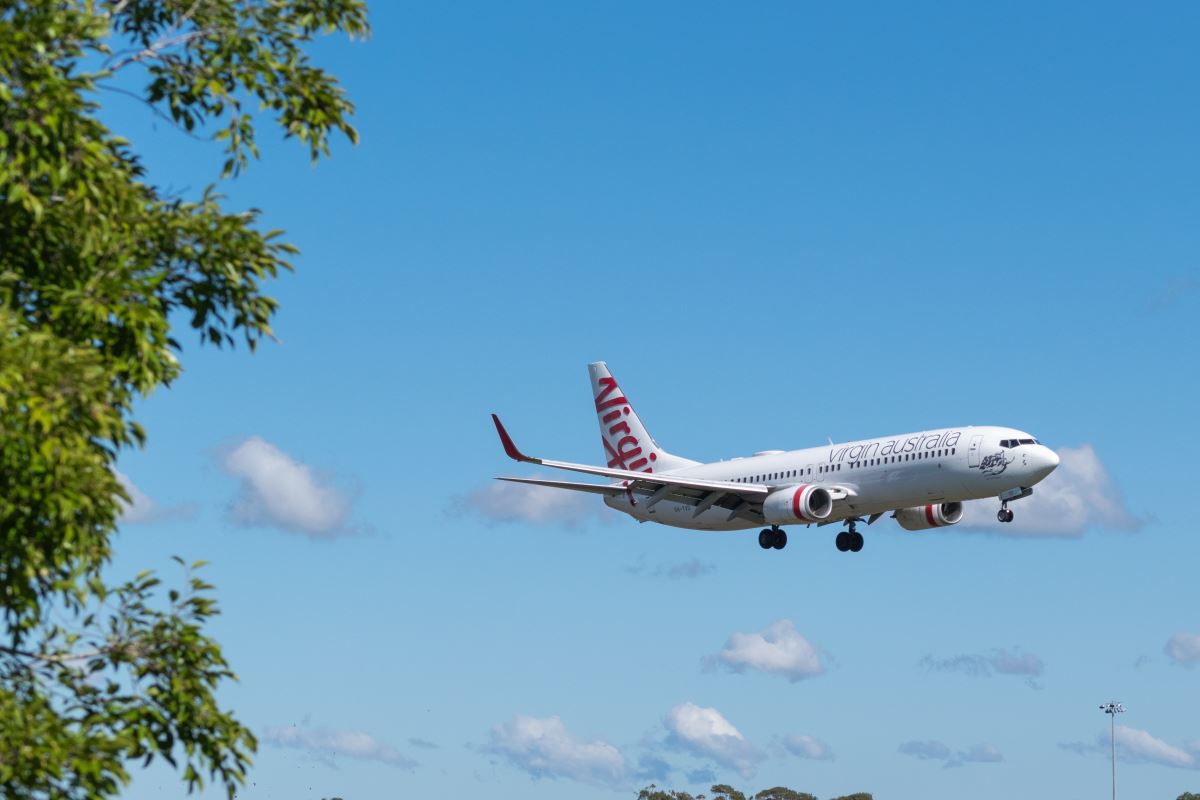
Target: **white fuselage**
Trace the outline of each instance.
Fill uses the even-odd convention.
[[[998,497],[1004,491],[1033,486],[1051,473],[1060,461],[1053,451],[1035,441],[1028,433],[1005,427],[979,426],[935,430],[792,451],[771,451],[748,457],[685,467],[660,473],[694,478],[742,482],[782,488],[805,484],[844,489],[848,495],[836,501],[832,512],[821,524],[930,504]],[[711,508],[695,516],[696,505],[670,501],[646,504],[646,494],[637,491],[603,498],[606,504],[638,519],[698,530],[736,530],[761,527],[761,523],[730,517],[728,509]]]

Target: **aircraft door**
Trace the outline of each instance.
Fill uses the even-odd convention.
[[[971,440],[968,452],[968,466],[973,468],[978,466],[980,461],[980,454],[982,435],[974,435]]]

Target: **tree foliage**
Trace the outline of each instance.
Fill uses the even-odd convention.
[[[815,796],[805,792],[798,792],[781,786],[763,790],[754,795],[754,800],[818,800]]]
[[[189,570],[181,587],[164,593],[152,573],[112,587],[102,577],[125,495],[112,470],[117,453],[146,439],[133,414],[135,400],[178,377],[181,367],[171,319],[184,317],[205,343],[254,346],[270,333],[276,303],[262,291],[295,251],[277,232],[260,230],[257,211],[229,211],[214,186],[190,198],[166,194],[153,184],[130,144],[102,122],[99,99],[133,91],[150,109],[196,137],[215,141],[225,154],[221,177],[236,175],[258,154],[253,132],[259,112],[266,111],[316,159],[328,153],[331,134],[357,138],[349,119],[353,109],[336,80],[311,62],[304,47],[322,32],[369,33],[361,0],[0,0],[0,617],[0,796],[7,798],[98,798],[114,796],[128,779],[128,761],[161,758],[179,766],[190,789],[215,779],[231,796],[249,764],[256,740],[214,697],[219,683],[233,677],[219,647],[202,630],[217,610],[209,586]]]
[[[661,789],[652,784],[638,792],[638,800],[705,800],[705,795],[701,794],[694,797],[686,792]],[[818,800],[814,795],[804,792],[799,792],[783,786],[778,786],[762,790],[752,796],[752,800]],[[719,784],[711,786],[712,800],[746,800],[747,795],[727,784]],[[860,793],[833,799],[836,800],[872,800],[872,795],[864,793]]]
[[[718,784],[711,787],[713,795],[713,800],[746,800],[745,794],[726,784]]]
[[[654,784],[651,784],[639,791],[638,800],[704,800],[704,795],[693,796],[689,793],[681,791],[660,789]]]

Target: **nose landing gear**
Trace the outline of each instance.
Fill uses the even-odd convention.
[[[835,545],[840,552],[858,552],[862,550],[865,542],[864,537],[856,529],[856,524],[860,518],[851,518],[845,521],[849,529],[836,534]]]
[[[1008,509],[1008,503],[1017,500],[1030,496],[1033,492],[1032,488],[1026,487],[1016,487],[1000,494],[1001,508],[997,513],[997,520],[1002,523],[1012,523],[1014,516],[1012,511]]]
[[[787,533],[777,526],[761,529],[758,539],[759,544],[762,549],[772,549],[781,550],[787,545]]]

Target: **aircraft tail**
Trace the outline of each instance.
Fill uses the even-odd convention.
[[[656,472],[667,472],[700,463],[688,459],[672,455],[661,448],[649,433],[609,370],[605,362],[595,362],[587,365],[607,463],[608,467],[649,473]]]

